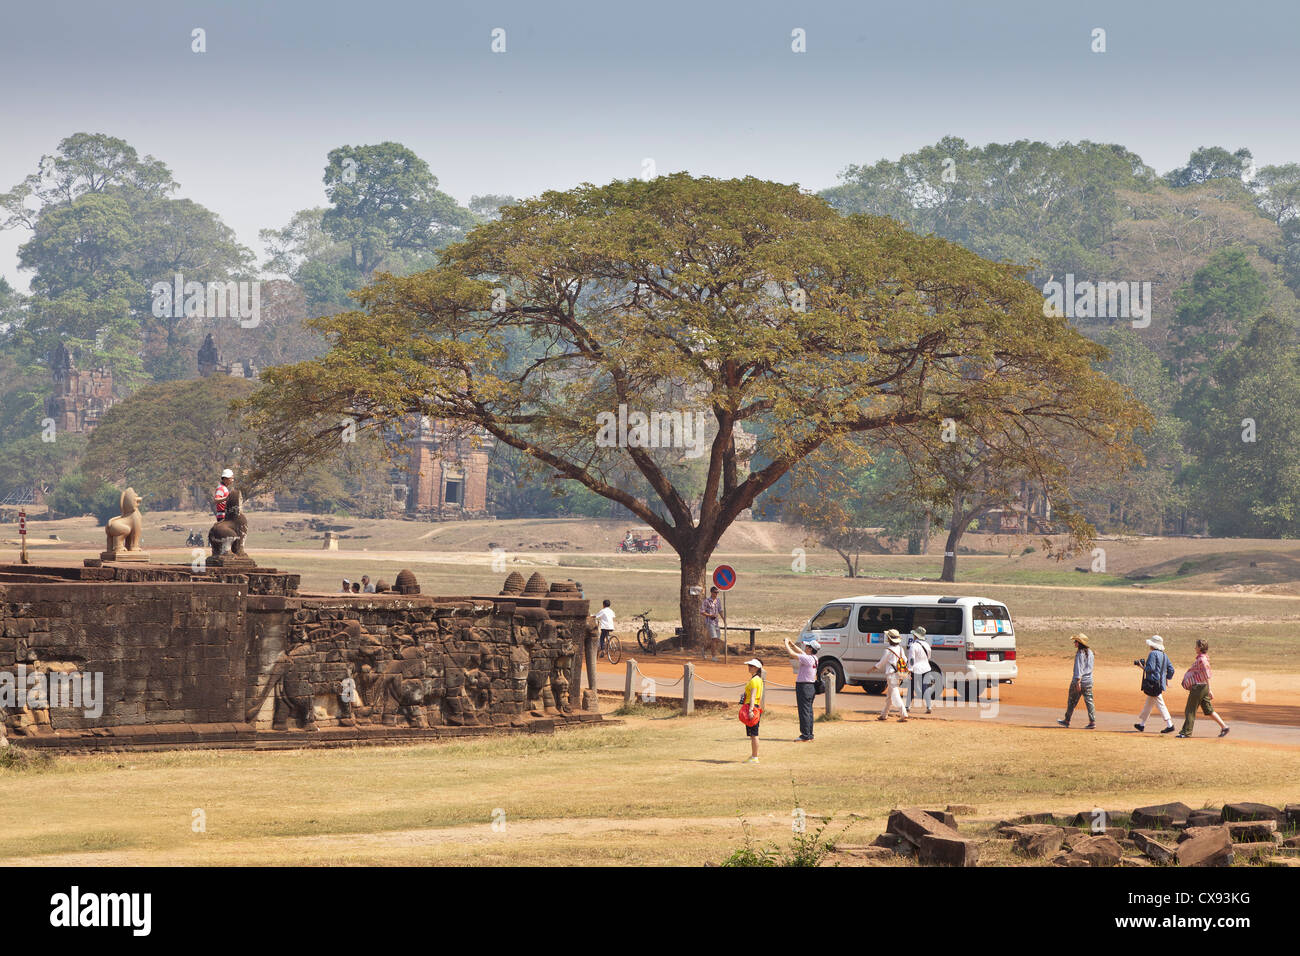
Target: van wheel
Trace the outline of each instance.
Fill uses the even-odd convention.
[[[886,682],[873,681],[865,681],[861,684],[864,693],[876,695],[883,695],[887,686]]]
[[[832,659],[823,661],[819,664],[818,675],[824,683],[833,680],[834,689],[836,693],[842,692],[846,683],[843,670],[839,662]]]

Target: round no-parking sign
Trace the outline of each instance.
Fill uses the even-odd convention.
[[[725,565],[719,565],[713,573],[713,583],[719,590],[724,591],[731,589],[736,584],[736,572],[731,566]]]

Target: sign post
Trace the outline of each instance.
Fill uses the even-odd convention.
[[[20,564],[31,564],[27,552],[26,538],[27,534],[26,521],[26,515],[25,510],[20,510],[19,517],[19,532],[21,545],[20,560]]]
[[[722,600],[721,617],[724,625],[727,619],[726,606],[726,592],[735,586],[737,578],[735,570],[730,565],[719,565],[713,573],[713,583],[722,593]],[[728,663],[729,645],[726,635],[727,631],[720,626],[719,630],[723,637],[724,651],[724,664]]]

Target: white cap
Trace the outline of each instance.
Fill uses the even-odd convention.
[[[751,658],[751,659],[745,662],[746,666],[752,666],[757,668],[762,669],[763,666],[761,662],[756,659]]]
[[[234,478],[234,472],[228,468],[223,470],[221,474],[222,478]]]

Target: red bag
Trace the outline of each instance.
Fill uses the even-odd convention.
[[[761,718],[762,707],[748,704],[741,704],[738,716],[740,721],[746,726],[751,727],[758,725]]]

